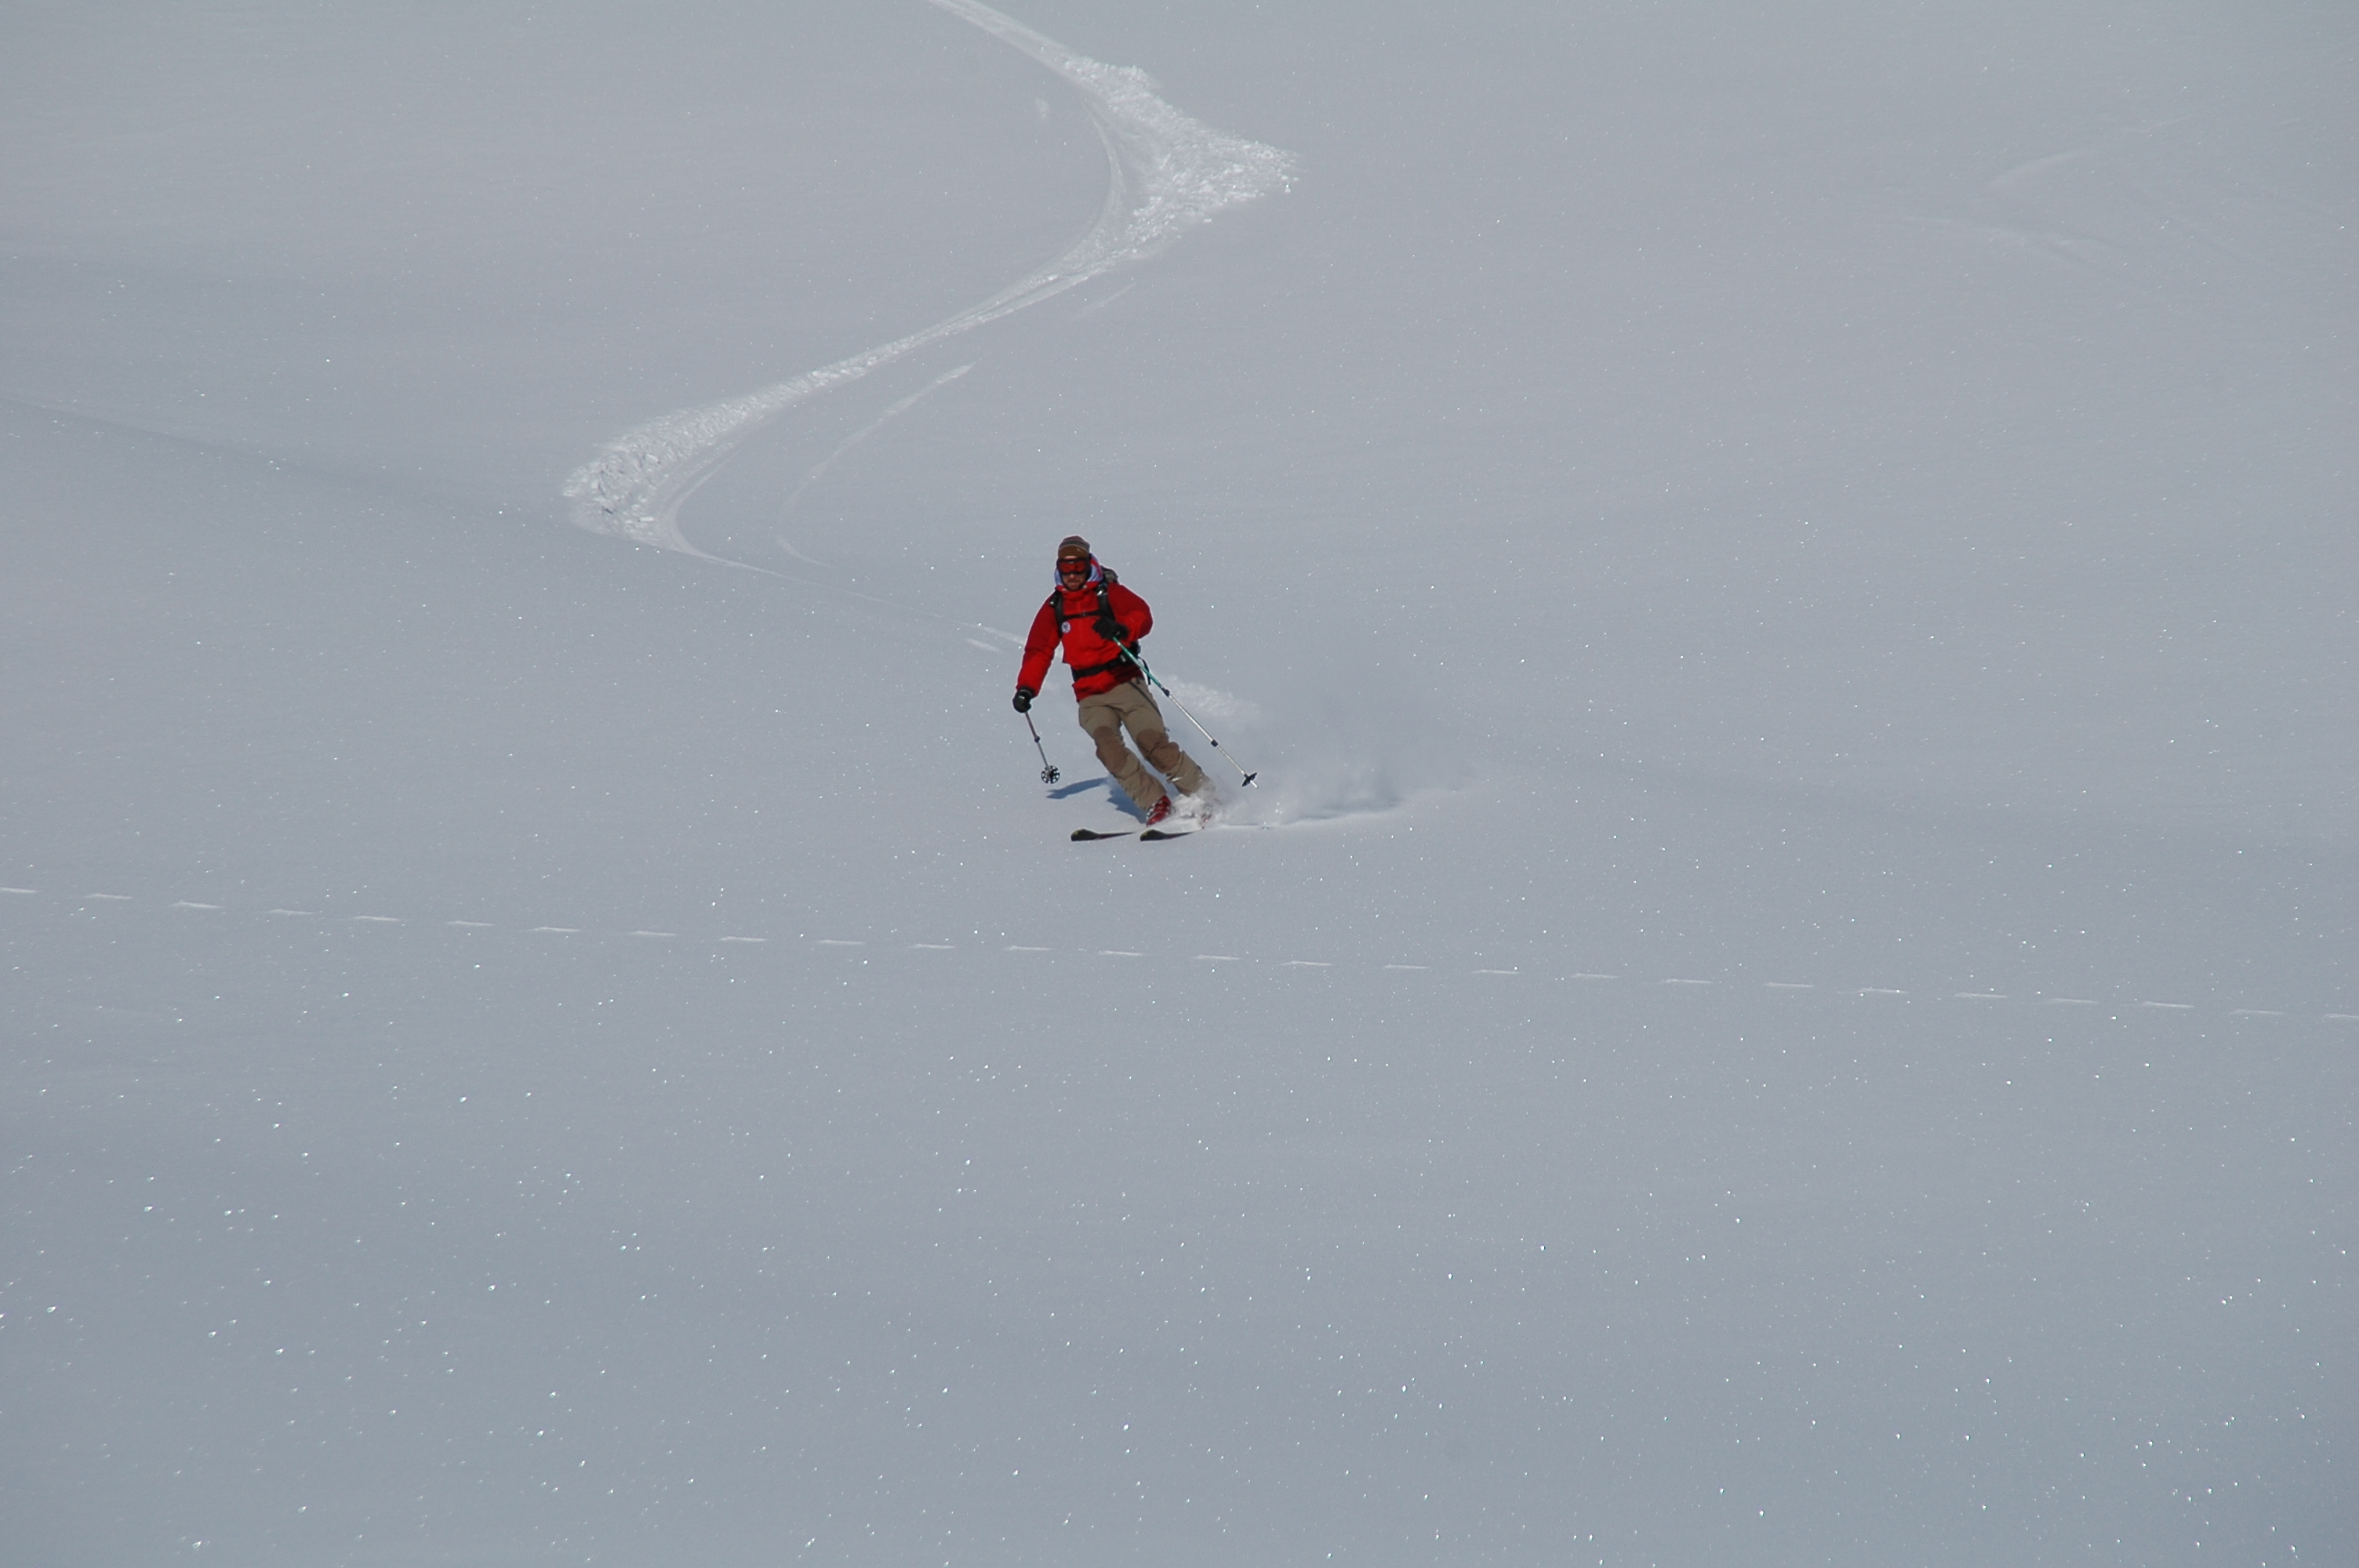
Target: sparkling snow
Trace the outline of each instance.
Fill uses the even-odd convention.
[[[2280,1563],[2336,1561],[2354,1534],[2352,1270],[2359,805],[2353,15],[2334,5],[1631,6],[738,5],[328,6],[20,7],[0,73],[0,452],[6,453],[0,1146],[0,1563]],[[1225,826],[1180,844],[1067,843],[1072,827],[1125,827],[1056,676],[1036,709],[1056,786],[1006,700],[1056,540],[1077,531],[1156,607],[1149,657],[1236,764],[1169,718],[1232,804]]]

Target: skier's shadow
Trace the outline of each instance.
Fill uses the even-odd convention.
[[[1050,791],[1049,798],[1061,801],[1093,790],[1105,790],[1117,806],[1127,814],[1143,819],[1144,814],[1125,798],[1112,796],[1110,777],[1101,776],[1094,779],[1069,784]]]

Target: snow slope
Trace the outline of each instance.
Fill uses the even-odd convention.
[[[904,3],[848,6],[168,7],[131,34],[82,7],[21,7],[1,70],[0,415],[7,453],[0,1237],[0,1563],[904,1562],[2299,1563],[2350,1538],[2354,830],[2351,17],[2332,5],[1581,8]],[[1078,530],[1157,606],[1156,665],[1261,781],[1201,840],[1070,846],[1069,828],[1123,822],[1054,684],[1037,711],[1064,782],[1051,792],[1006,695],[1056,538]]]

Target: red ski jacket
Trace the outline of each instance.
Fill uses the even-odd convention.
[[[1098,633],[1094,623],[1107,607],[1133,644],[1152,629],[1152,612],[1144,600],[1117,582],[1090,583],[1076,590],[1058,589],[1038,611],[1027,641],[1017,685],[1039,692],[1053,654],[1061,641],[1064,661],[1072,668],[1076,700],[1108,691],[1137,676],[1136,668],[1123,657],[1119,646]],[[1101,586],[1106,596],[1106,606],[1101,606]]]

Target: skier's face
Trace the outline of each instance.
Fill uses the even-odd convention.
[[[1061,585],[1068,589],[1079,588],[1088,578],[1090,563],[1086,557],[1066,557],[1059,559],[1058,568]]]

